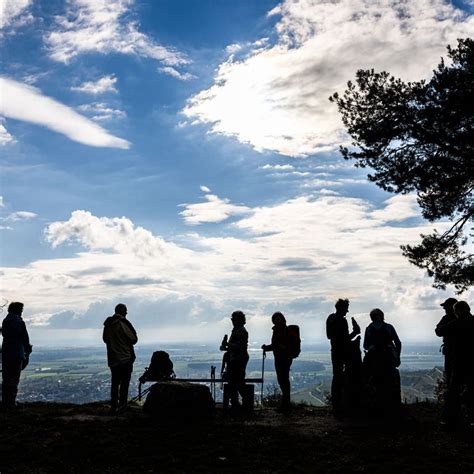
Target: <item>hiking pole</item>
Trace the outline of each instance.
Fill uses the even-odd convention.
[[[264,368],[266,356],[266,352],[267,351],[263,350],[262,359],[262,370],[261,389],[261,409],[263,409],[263,399],[264,381]]]

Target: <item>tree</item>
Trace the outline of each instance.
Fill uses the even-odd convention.
[[[349,81],[342,97],[337,92],[329,99],[337,104],[344,124],[352,139],[352,147],[339,147],[344,159],[355,159],[357,167],[369,167],[373,170],[367,177],[385,191],[397,193],[416,193],[423,217],[431,221],[449,218],[452,225],[444,232],[421,236],[420,244],[402,246],[403,254],[415,265],[426,270],[434,280],[433,286],[444,289],[452,283],[460,294],[474,283],[474,262],[472,252],[472,226],[470,235],[468,229],[474,218],[473,192],[474,175],[474,39],[460,39],[456,48],[447,47],[451,63],[447,65],[442,58],[430,80],[406,83],[385,72],[370,70],[358,70],[355,83]]]

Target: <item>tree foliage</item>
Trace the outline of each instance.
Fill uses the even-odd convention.
[[[473,192],[474,177],[474,39],[460,39],[456,48],[448,47],[449,65],[442,59],[429,81],[405,82],[386,73],[369,70],[358,70],[355,82],[349,82],[342,96],[336,93],[329,99],[337,104],[344,124],[352,139],[352,147],[340,147],[343,158],[356,160],[356,166],[372,168],[368,178],[386,191],[397,193],[415,192],[424,217],[430,221],[450,219],[453,225],[443,233],[434,232],[429,235],[423,235],[420,244],[402,246],[403,252],[410,262],[426,270],[434,279],[434,287],[443,288],[452,283],[460,293],[474,283],[474,261],[469,249],[472,245],[472,236],[468,232],[474,216]]]

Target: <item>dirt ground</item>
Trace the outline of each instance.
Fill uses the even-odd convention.
[[[120,416],[108,417],[106,405],[99,403],[81,406],[50,404],[29,404],[12,413],[0,412],[0,470],[2,474],[13,472],[43,473],[48,472],[82,473],[89,472],[105,473],[132,472],[261,472],[284,473],[303,472],[334,473],[346,472],[387,473],[474,473],[474,435],[462,428],[452,433],[441,432],[438,427],[438,406],[423,404],[408,406],[403,417],[396,421],[387,422],[356,419],[335,419],[327,408],[296,407],[290,414],[280,414],[271,409],[257,410],[252,415],[237,417],[224,416],[219,409],[211,420],[173,420],[166,422],[153,420],[145,416],[137,406]]]

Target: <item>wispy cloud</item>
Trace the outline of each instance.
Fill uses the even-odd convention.
[[[115,109],[102,102],[96,103],[79,105],[79,110],[91,114],[92,116],[91,118],[96,121],[104,121],[113,119],[124,118],[126,117],[126,113],[119,109]]]
[[[241,142],[249,144],[259,151],[272,150],[286,156],[303,156],[333,149],[346,138],[336,107],[327,100],[330,95],[345,88],[346,82],[354,76],[357,69],[370,68],[389,71],[409,81],[428,77],[442,55],[446,56],[446,44],[454,44],[459,37],[472,36],[474,17],[443,0],[421,0],[416,2],[348,0],[331,1],[321,0],[287,0],[270,12],[270,18],[280,17],[275,27],[278,38],[275,44],[265,44],[236,59],[232,53],[228,60],[219,66],[213,85],[190,98],[183,112],[194,123],[209,124],[212,132],[234,137]]]
[[[16,143],[16,139],[8,132],[5,126],[5,119],[2,117],[0,117],[0,146]]]
[[[138,23],[129,18],[130,8],[133,4],[134,0],[67,0],[65,15],[56,17],[56,29],[47,34],[44,39],[52,59],[58,61],[66,63],[78,55],[88,53],[118,53],[143,57],[154,59],[168,66],[173,66],[185,64],[189,62],[181,53],[172,48],[161,45],[138,30]]]
[[[5,207],[4,198],[3,196],[0,196],[0,208],[4,208]]]
[[[118,91],[115,86],[117,79],[114,75],[107,75],[100,78],[96,81],[87,81],[83,83],[79,86],[71,87],[71,90],[85,93],[95,95],[106,93],[106,92],[117,93]]]
[[[187,72],[183,73],[182,73],[175,68],[170,66],[166,66],[158,69],[158,71],[171,76],[179,80],[184,81],[188,81],[196,78],[197,77],[192,74]]]
[[[31,4],[33,0],[2,0],[0,3],[0,29],[5,29],[16,25],[19,26],[31,20],[31,15],[26,11]]]
[[[38,214],[28,211],[18,211],[8,215],[7,217],[3,218],[4,221],[15,222],[21,221],[30,220],[38,216],[36,215]]]
[[[44,95],[37,89],[31,86],[20,83],[10,79],[0,77],[0,87],[2,91],[2,97],[0,101],[0,114],[14,119],[21,120],[37,124],[63,134],[72,140],[90,146],[120,148],[127,149],[131,144],[127,141],[109,134],[106,130],[62,103]]]
[[[189,225],[199,225],[205,223],[216,223],[224,221],[233,216],[248,213],[250,210],[247,206],[231,204],[229,199],[226,198],[222,199],[213,194],[206,194],[205,198],[207,202],[196,203],[192,204],[182,204],[181,206],[185,208],[180,214],[184,219],[185,223]],[[201,185],[201,190],[206,193],[210,191],[207,187]]]

